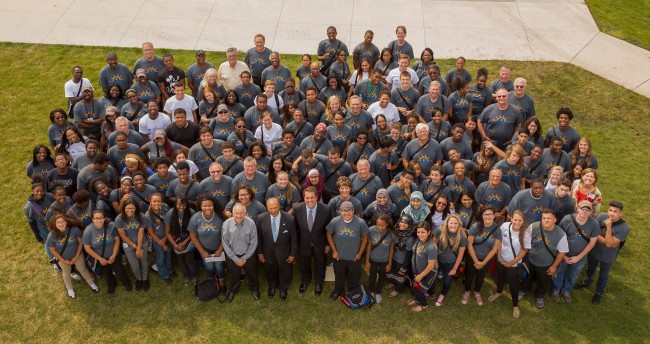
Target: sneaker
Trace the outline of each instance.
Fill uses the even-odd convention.
[[[527,293],[523,291],[519,291],[518,294],[518,301],[522,301],[524,298],[526,294]]]
[[[474,292],[474,297],[477,304],[477,305],[481,306],[483,305],[483,301],[482,297],[479,292]]]
[[[373,295],[375,296],[374,297],[377,304],[381,303],[383,299],[381,294],[377,293]]]
[[[562,292],[561,295],[562,301],[566,303],[570,303],[571,301],[571,296],[569,292]]]
[[[76,272],[72,272],[71,275],[71,277],[75,280],[79,281],[81,280],[81,276],[77,273]]]
[[[557,291],[553,291],[551,295],[551,300],[554,302],[559,302],[560,300],[560,294],[559,290],[555,290]]]
[[[71,299],[75,299],[76,298],[76,294],[74,290],[70,289],[68,291],[68,295]]]
[[[438,297],[438,298],[435,303],[435,306],[438,307],[442,306],[445,298],[445,295],[441,294]]]
[[[535,306],[540,309],[544,308],[544,298],[536,298],[535,302]]]
[[[52,264],[52,267],[54,271],[59,273],[61,272],[61,268],[56,264]]]
[[[156,272],[158,272],[158,269],[156,264],[152,264],[154,265],[151,265],[152,270]]]
[[[597,305],[601,302],[602,296],[596,294],[592,299],[592,301],[591,301],[593,305]]]
[[[461,304],[467,304],[469,300],[470,293],[471,292],[467,291],[463,293],[461,297]]]

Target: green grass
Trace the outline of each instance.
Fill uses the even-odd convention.
[[[567,64],[543,62],[471,61],[466,66],[472,72],[485,65],[494,79],[500,66],[506,64],[512,68],[513,75],[527,78],[529,92],[535,99],[539,116],[545,128],[555,122],[554,113],[561,106],[571,107],[576,115],[573,123],[580,133],[591,138],[601,165],[599,185],[606,201],[621,199],[626,203],[625,217],[633,230],[613,270],[605,298],[598,307],[590,305],[591,293],[584,290],[575,291],[571,305],[547,303],[545,310],[535,310],[529,297],[522,302],[522,318],[513,322],[508,296],[480,308],[473,303],[462,306],[459,301],[461,285],[456,281],[445,305],[416,315],[402,305],[405,298],[389,299],[369,310],[349,311],[339,302],[333,303],[309,294],[298,296],[296,278],[287,301],[282,303],[277,299],[254,302],[244,284],[233,304],[202,303],[195,300],[190,289],[177,283],[168,287],[154,274],[150,293],[127,293],[119,289],[115,295],[102,294],[94,296],[86,286],[76,282],[77,300],[68,300],[61,278],[48,266],[42,247],[36,243],[21,210],[29,193],[29,183],[23,172],[34,145],[45,141],[49,110],[65,105],[62,87],[73,65],[80,63],[95,86],[108,48],[17,44],[1,43],[0,57],[5,75],[0,80],[0,136],[2,140],[0,154],[6,174],[0,176],[0,208],[2,212],[3,247],[0,251],[0,310],[2,317],[1,342],[131,342],[142,339],[148,342],[208,341],[245,342],[422,342],[536,342],[549,343],[572,342],[641,342],[649,340],[650,288],[647,283],[647,263],[650,259],[650,236],[645,226],[649,217],[648,196],[650,192],[645,161],[650,153],[650,125],[648,121],[650,100],[582,69]],[[139,49],[117,49],[121,61],[131,66],[139,55]],[[175,51],[177,64],[185,68],[194,61],[193,51]],[[300,57],[284,55],[283,63],[295,71]],[[224,62],[224,54],[209,53],[208,61]],[[483,288],[484,298],[496,287],[490,279]],[[442,60],[443,70],[451,69],[453,60]],[[331,291],[332,285],[327,283],[324,296]]]
[[[650,50],[650,13],[650,0],[585,0],[598,26],[601,31],[621,39],[645,49]]]

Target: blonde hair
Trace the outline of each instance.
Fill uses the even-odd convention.
[[[462,238],[465,237],[465,233],[460,227],[462,227],[462,221],[459,215],[455,213],[450,213],[447,217],[444,223],[441,228],[439,242],[443,250],[446,249],[449,244],[453,242],[451,247],[452,251],[457,251],[460,245]],[[459,226],[453,238],[450,237],[450,233],[448,228],[448,224],[451,219],[455,219],[459,222]]]
[[[201,86],[206,87],[208,86],[208,77],[213,76],[215,76],[217,81],[217,86],[220,86],[221,84],[220,77],[219,79],[218,71],[214,68],[211,68],[207,69],[202,80],[200,84]]]

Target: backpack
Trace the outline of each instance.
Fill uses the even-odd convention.
[[[201,301],[208,301],[217,298],[220,303],[224,303],[225,301],[218,298],[219,295],[223,293],[223,291],[220,286],[218,277],[214,275],[214,278],[205,281],[200,283],[195,286],[195,296]]]
[[[374,298],[369,294],[363,285],[361,285],[354,289],[347,291],[344,295],[340,296],[341,301],[349,308],[351,309],[370,308],[375,302]]]

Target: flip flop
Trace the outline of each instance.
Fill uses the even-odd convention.
[[[425,311],[428,307],[429,306],[424,306],[418,305],[411,308],[412,311],[418,313],[416,312],[421,312]]]
[[[518,319],[520,316],[520,309],[518,308],[513,308],[513,318]]]

